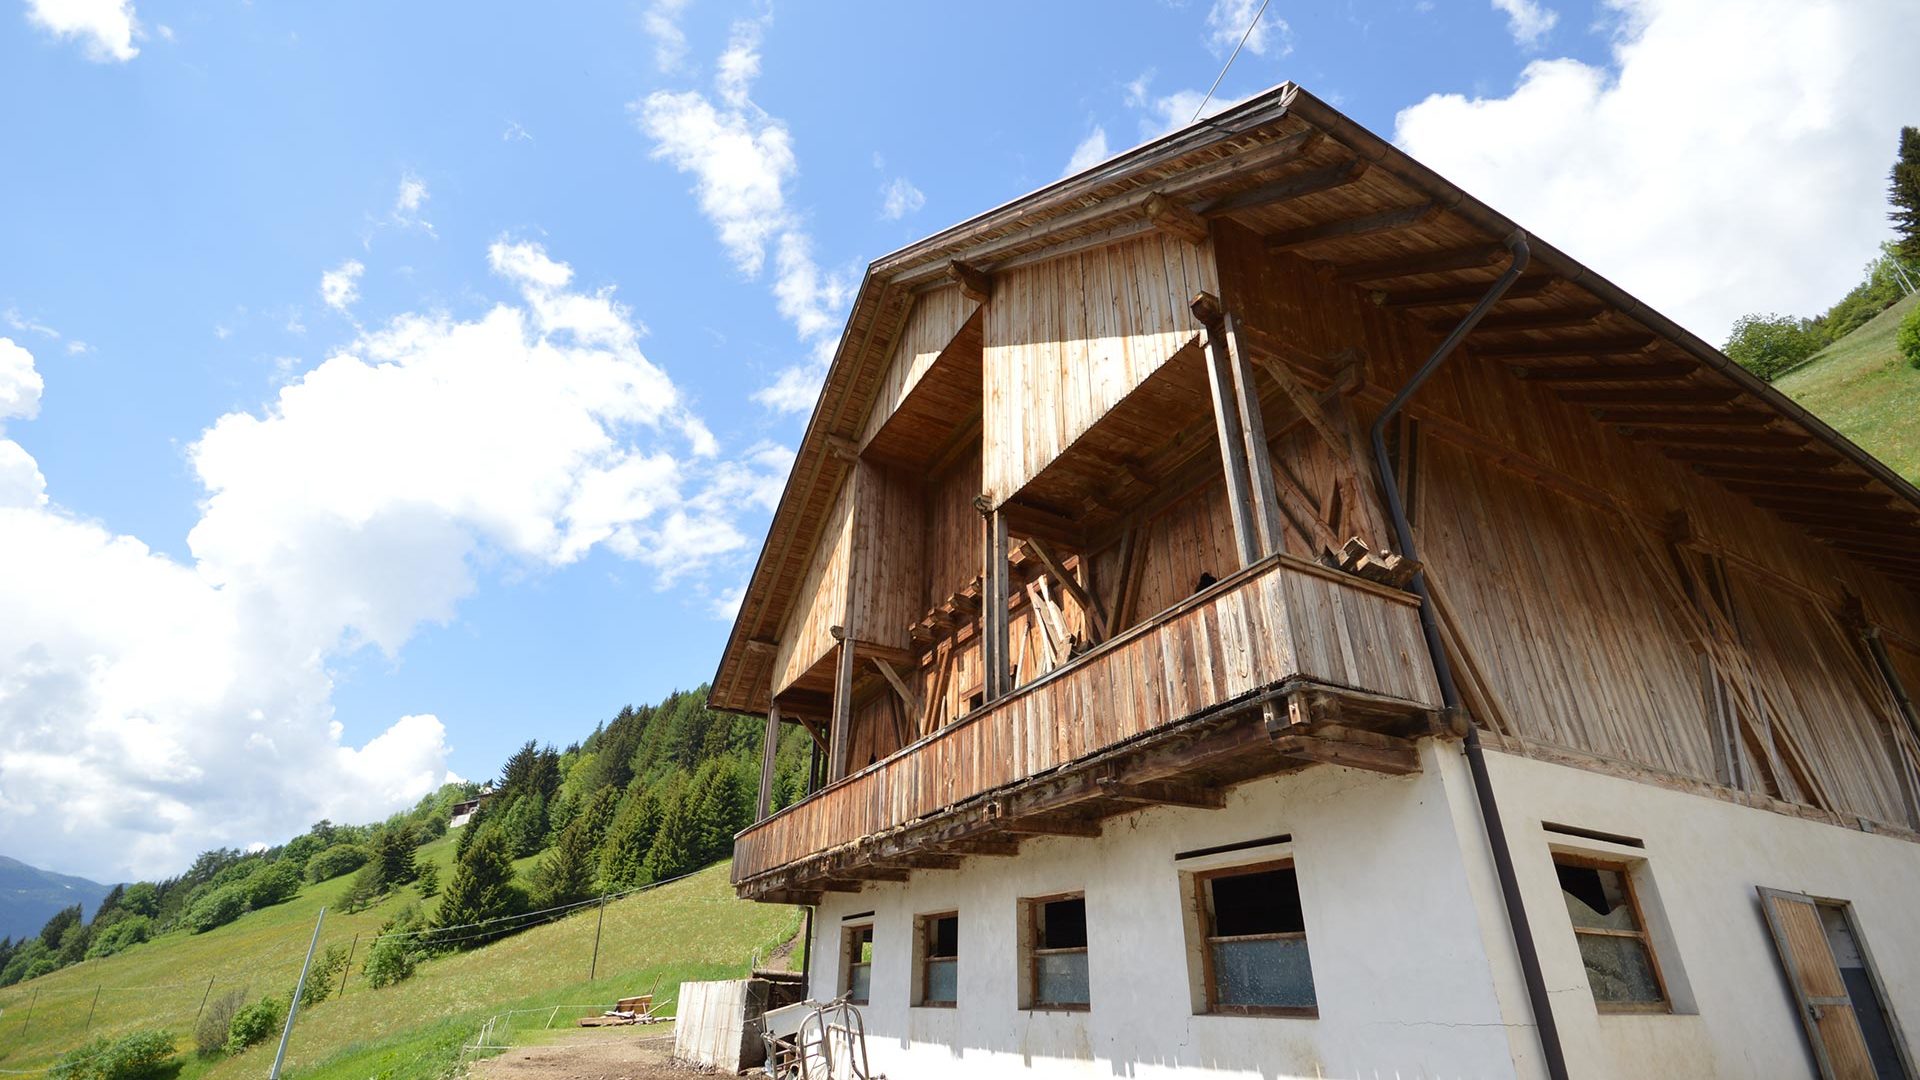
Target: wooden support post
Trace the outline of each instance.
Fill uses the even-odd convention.
[[[769,707],[763,744],[763,759],[755,821],[762,820],[769,816],[771,807],[772,785],[776,764],[776,755],[780,732],[780,713],[777,703],[772,703]]]
[[[1224,332],[1214,329],[1222,324],[1223,316],[1217,298],[1202,292],[1191,304],[1193,315],[1207,328],[1207,374],[1223,465],[1230,515],[1241,569],[1259,560],[1261,548],[1253,517],[1245,442],[1234,392],[1234,382]]]
[[[1247,356],[1238,339],[1238,322],[1231,313],[1225,313],[1219,327],[1220,346],[1226,351],[1231,370],[1248,465],[1252,502],[1259,543],[1259,556],[1264,558],[1281,550],[1283,545],[1282,526],[1272,462],[1257,388]],[[1210,341],[1215,335],[1214,328],[1209,328]]]
[[[827,783],[832,784],[845,777],[849,771],[850,755],[850,735],[855,644],[851,636],[843,633],[839,642],[833,698],[833,707],[829,738],[829,761]]]
[[[976,500],[976,506],[985,516],[982,616],[983,695],[988,704],[1010,691],[1010,582],[1007,520],[1003,511],[992,508],[984,496]]]
[[[1048,546],[1043,542],[1029,537],[1028,547],[1040,561],[1049,574],[1058,580],[1063,590],[1074,599],[1087,619],[1096,641],[1105,639],[1108,635],[1105,619],[1094,599],[1075,577],[1067,572]],[[1086,560],[1083,555],[1081,565],[1085,565]]]

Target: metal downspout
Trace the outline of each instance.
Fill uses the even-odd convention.
[[[1568,1072],[1536,948],[1520,893],[1511,855],[1476,724],[1467,723],[1464,744],[1487,841],[1491,848],[1503,901],[1535,1021],[1548,1075],[1554,1080],[1566,1080]],[[1377,416],[1370,429],[1372,449],[1399,549],[1404,558],[1417,561],[1418,554],[1385,443],[1385,427],[1424,382],[1433,374],[1527,268],[1530,257],[1527,235],[1517,228],[1504,241],[1512,256],[1510,266]],[[1419,615],[1424,639],[1444,704],[1450,714],[1457,714],[1461,703],[1423,571],[1417,571],[1408,586],[1420,599]]]

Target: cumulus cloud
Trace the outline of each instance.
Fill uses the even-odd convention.
[[[34,459],[17,443],[5,437],[5,421],[17,419],[30,420],[36,417],[44,384],[30,352],[10,339],[0,336],[0,507],[37,507],[45,502],[45,481]],[[4,790],[0,790],[0,800],[4,800]]]
[[[924,193],[904,177],[896,177],[881,188],[882,201],[881,216],[887,220],[898,220],[923,208],[926,200]]]
[[[324,272],[321,279],[320,290],[323,301],[330,307],[343,313],[347,312],[359,298],[359,281],[366,267],[357,259],[348,259],[334,269]]]
[[[1258,0],[1215,0],[1207,14],[1205,22],[1208,44],[1215,53],[1222,56],[1230,54],[1245,35],[1244,51],[1264,57],[1271,51],[1283,56],[1292,52],[1292,32],[1287,22],[1271,10],[1259,15],[1263,4]],[[1259,22],[1253,22],[1258,13]]]
[[[644,30],[654,40],[654,57],[656,66],[663,74],[678,71],[684,60],[688,45],[686,36],[679,24],[679,19],[687,5],[687,0],[654,0],[641,17]]]
[[[1493,7],[1507,15],[1509,32],[1516,43],[1527,48],[1537,47],[1549,31],[1558,23],[1558,12],[1544,7],[1535,0],[1491,0]]]
[[[133,42],[139,31],[132,0],[27,0],[27,17],[29,21],[60,38],[79,40],[90,60],[98,62],[126,62],[137,56],[140,50]]]
[[[767,505],[791,458],[761,445],[726,461],[671,379],[639,350],[643,329],[608,288],[581,289],[572,268],[533,243],[498,241],[487,260],[509,297],[470,317],[409,313],[370,330],[283,387],[264,409],[221,416],[189,447],[188,460],[205,493],[185,564],[45,500],[43,482],[17,498],[19,446],[0,438],[0,702],[0,834],[19,840],[9,854],[109,878],[176,872],[196,849],[282,839],[317,817],[368,821],[417,798],[446,778],[447,734],[440,717],[413,714],[351,742],[333,708],[331,664],[367,645],[394,655],[422,626],[447,621],[489,568],[522,574],[567,566],[600,547],[645,567],[659,583],[682,581],[746,550],[736,517]],[[0,341],[0,408],[9,419],[30,419],[43,391],[30,354]]]
[[[431,235],[434,231],[433,225],[423,217],[423,209],[430,196],[426,181],[409,172],[403,174],[398,186],[394,204],[389,214],[390,222],[402,228],[419,228]]]
[[[1103,126],[1096,125],[1086,137],[1075,147],[1063,172],[1062,176],[1070,176],[1083,171],[1105,160],[1110,156],[1106,133]]]
[[[1920,69],[1880,43],[1904,39],[1912,31],[1911,7],[1897,0],[1810,3],[1799,0],[1610,0],[1618,25],[1609,64],[1600,67],[1571,59],[1538,60],[1527,66],[1512,93],[1496,97],[1432,96],[1398,114],[1394,137],[1402,148],[1712,342],[1722,340],[1734,318],[1748,311],[1820,312],[1846,291],[1887,232],[1884,179],[1908,105],[1920,96]]]
[[[653,142],[652,156],[695,178],[694,191],[702,212],[715,227],[723,249],[740,273],[750,278],[759,276],[772,256],[773,290],[779,312],[793,324],[808,353],[803,360],[782,370],[772,384],[756,392],[755,399],[776,411],[803,411],[809,407],[837,344],[837,332],[854,284],[847,276],[823,269],[812,255],[812,240],[799,214],[789,205],[786,187],[799,170],[789,129],[751,100],[751,86],[760,66],[759,49],[767,17],[735,21],[716,69],[714,98],[698,91],[656,92],[632,105],[638,126]]]

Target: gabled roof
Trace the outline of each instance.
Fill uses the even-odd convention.
[[[765,713],[776,640],[849,463],[829,448],[860,437],[918,287],[943,281],[953,260],[990,272],[1151,229],[1145,205],[1155,194],[1202,215],[1252,216],[1272,244],[1296,247],[1381,303],[1440,319],[1468,308],[1497,272],[1502,240],[1519,226],[1300,88],[1288,84],[882,257],[868,267],[740,608],[709,697],[714,708]],[[1875,563],[1889,575],[1920,588],[1920,558],[1885,533],[1919,524],[1920,490],[1714,348],[1559,250],[1531,237],[1532,269],[1511,295],[1549,294],[1557,300],[1535,324],[1510,321],[1511,347],[1539,354],[1568,349],[1646,376],[1612,380],[1609,391],[1568,383],[1561,396],[1598,408],[1600,417],[1748,496],[1837,548]],[[1609,418],[1606,405],[1661,392],[1660,380],[1681,378],[1717,423],[1752,417],[1756,428],[1706,438],[1677,430],[1673,419],[1647,429]],[[1814,470],[1838,483],[1815,497],[1775,496],[1747,470]],[[1571,321],[1588,309],[1635,330],[1600,340]]]

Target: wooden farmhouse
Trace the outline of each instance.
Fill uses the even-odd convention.
[[[712,701],[813,745],[808,790],[774,813],[765,778],[757,823],[737,835],[732,876],[741,897],[809,907],[809,993],[860,1005],[875,1066],[896,1077],[975,1077],[1010,1068],[1061,1076],[1559,1077],[1722,1076],[1915,1077],[1920,1048],[1920,491],[1698,338],[1299,88],[1288,85],[878,259],[866,274],[713,683]]]

